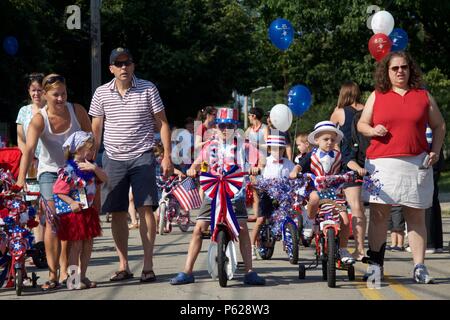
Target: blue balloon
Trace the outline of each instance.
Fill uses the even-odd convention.
[[[394,51],[399,51],[403,50],[407,47],[408,43],[408,36],[406,32],[402,29],[400,28],[396,28],[389,34],[389,38],[392,40],[392,44],[391,51],[396,52]]]
[[[295,85],[289,90],[288,97],[288,105],[295,116],[300,116],[309,109],[312,99],[310,90],[306,86],[302,85]]]
[[[287,19],[278,18],[272,22],[268,30],[269,34],[269,38],[274,45],[280,50],[285,51],[290,46],[293,41],[294,35],[294,30],[291,23]]]
[[[18,49],[18,42],[16,38],[12,36],[9,36],[5,38],[3,42],[3,47],[6,53],[12,56],[13,56],[17,53]]]

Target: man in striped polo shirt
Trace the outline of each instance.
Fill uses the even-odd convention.
[[[127,217],[129,188],[132,187],[134,202],[140,217],[140,231],[144,252],[144,263],[140,282],[148,282],[156,280],[153,270],[153,252],[156,230],[156,225],[153,212],[158,206],[158,196],[155,175],[155,160],[152,150],[154,146],[154,132],[157,127],[160,131],[161,139],[164,146],[164,156],[161,164],[162,172],[166,177],[173,172],[173,167],[170,157],[171,152],[170,131],[163,104],[156,86],[151,82],[137,78],[134,74],[135,65],[131,54],[127,49],[118,48],[111,51],[109,70],[114,75],[114,79],[96,89],[91,104],[89,113],[92,117],[92,128],[98,148],[104,127],[104,146],[105,150],[102,161],[104,169],[108,175],[108,182],[102,187],[102,211],[112,213],[112,232],[120,262],[118,271],[111,277],[110,281],[118,281],[128,279],[133,277],[128,264],[128,239],[129,235]]]

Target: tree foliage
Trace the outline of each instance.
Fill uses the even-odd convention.
[[[374,4],[392,13],[396,26],[404,29],[409,36],[408,50],[422,67],[427,85],[445,115],[449,115],[450,66],[449,62],[450,2],[437,0],[343,0],[339,1],[311,0],[297,1],[285,0],[109,0],[102,1],[101,14],[102,56],[102,83],[112,78],[107,67],[110,50],[121,45],[131,49],[136,61],[136,74],[152,81],[159,87],[171,123],[182,124],[186,116],[195,116],[197,110],[206,105],[222,105],[232,102],[231,92],[235,90],[241,94],[250,95],[253,88],[271,85],[273,91],[267,90],[254,94],[258,105],[267,110],[277,103],[286,103],[287,89],[296,84],[306,84],[313,94],[313,106],[299,120],[299,131],[309,131],[316,122],[328,118],[336,103],[341,83],[350,79],[357,82],[366,95],[373,90],[372,74],[376,63],[368,52],[367,43],[372,34],[366,25],[368,6]],[[1,51],[0,73],[5,80],[0,98],[1,121],[14,122],[19,107],[27,98],[24,75],[34,71],[62,73],[67,79],[70,100],[89,107],[91,97],[90,78],[90,9],[88,0],[2,0],[0,4],[0,18],[5,22],[0,32],[0,39],[12,34],[19,40],[19,52],[12,57]],[[293,44],[287,51],[281,52],[270,43],[267,33],[268,25],[279,16],[288,19],[297,31]],[[82,30],[67,30],[65,7],[73,4],[81,6]]]

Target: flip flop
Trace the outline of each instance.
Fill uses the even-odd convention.
[[[61,288],[61,284],[57,281],[53,280],[48,280],[50,281],[46,281],[41,287],[42,290],[45,291],[50,291],[54,290],[59,289]],[[45,286],[47,287],[44,287]]]
[[[97,283],[93,281],[92,281],[88,278],[87,277],[85,278],[79,282],[83,284],[84,284],[84,289],[96,288],[97,287]]]
[[[121,271],[117,271],[110,279],[110,281],[120,281],[133,278],[133,274],[127,271],[128,270],[123,270]]]
[[[154,271],[152,270],[148,271],[142,271],[140,282],[152,282],[156,281],[156,277]]]

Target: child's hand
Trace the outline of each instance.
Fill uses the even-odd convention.
[[[256,176],[259,174],[260,170],[260,168],[256,167],[252,167],[251,170],[251,175]]]
[[[367,173],[367,170],[364,168],[361,168],[357,169],[357,172],[360,177],[364,177]]]
[[[301,170],[301,166],[297,165],[296,165],[292,171],[290,172],[289,177],[291,179],[296,179],[298,174]]]
[[[84,205],[81,203],[77,201],[73,201],[70,205],[72,211],[75,212],[80,212],[82,209]]]
[[[78,167],[83,171],[95,171],[96,167],[95,161],[94,163],[88,162],[90,161],[85,160],[85,162],[82,162],[78,163]]]
[[[195,178],[197,174],[197,170],[196,170],[192,168],[191,168],[187,170],[187,175],[190,177]]]

